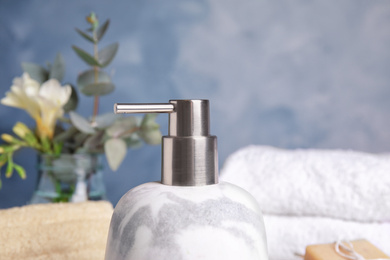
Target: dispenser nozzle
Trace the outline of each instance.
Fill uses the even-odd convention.
[[[210,135],[209,120],[209,104],[208,100],[170,100],[170,103],[131,104],[127,103],[118,103],[114,105],[114,109],[115,113],[169,113],[169,129],[168,136],[163,136],[162,149],[162,184],[181,186],[195,186],[213,184],[218,183],[218,167],[217,144],[216,137]]]
[[[174,105],[170,103],[156,103],[138,104],[120,103],[116,103],[114,106],[114,111],[116,114],[129,113],[169,113],[174,112]]]

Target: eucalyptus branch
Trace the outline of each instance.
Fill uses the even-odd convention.
[[[134,127],[126,131],[121,133],[117,136],[118,138],[121,137],[119,138],[126,136],[128,136],[139,131],[141,128],[137,126],[138,127]]]
[[[109,65],[115,56],[118,49],[118,43],[113,43],[99,51],[98,44],[99,42],[107,30],[109,25],[109,20],[106,20],[103,24],[99,26],[99,21],[96,15],[92,12],[87,18],[87,22],[91,25],[91,28],[85,32],[76,28],[76,31],[84,38],[93,44],[93,53],[91,54],[74,45],[73,48],[79,57],[91,67],[91,69],[84,72],[78,77],[78,86],[82,93],[88,96],[94,96],[94,101],[92,119],[92,123],[94,123],[99,112],[99,102],[100,96],[111,93],[115,87],[110,78],[109,74],[101,69]]]
[[[96,116],[98,115],[99,109],[99,96],[95,94],[94,99],[93,114],[92,118],[92,122],[95,122]],[[97,37],[96,30],[93,31],[94,45],[94,56],[95,60],[99,61],[98,50],[98,42]],[[94,75],[94,82],[95,84],[98,83],[98,79],[99,67],[95,65],[94,67],[93,65]]]
[[[17,122],[13,128],[14,136],[2,133],[1,138],[7,143],[0,145],[0,168],[6,166],[6,177],[10,177],[13,172],[17,172],[21,178],[25,178],[25,172],[22,166],[16,164],[13,160],[14,152],[21,148],[32,148],[41,154],[56,155],[81,152],[105,153],[111,169],[116,170],[126,155],[127,148],[139,146],[144,142],[148,144],[157,144],[161,142],[161,133],[158,125],[155,121],[155,115],[146,115],[141,122],[134,117],[119,117],[111,113],[99,115],[99,108],[100,96],[106,95],[114,91],[115,87],[110,75],[103,69],[111,64],[119,48],[119,43],[112,43],[103,47],[98,44],[109,28],[110,20],[106,20],[100,25],[97,15],[92,12],[86,17],[90,28],[83,30],[76,28],[77,33],[93,45],[90,53],[76,46],[71,46],[80,59],[89,67],[77,76],[77,86],[68,85],[61,85],[65,70],[65,63],[61,54],[57,54],[53,63],[48,63],[46,67],[28,62],[21,63],[24,73],[22,77],[18,79],[19,89],[29,89],[25,87],[35,82],[43,87],[39,90],[51,97],[46,100],[48,104],[55,101],[55,107],[59,111],[63,110],[70,118],[63,117],[61,112],[49,122],[42,121],[43,114],[51,111],[52,105],[41,111],[42,115],[36,118],[36,131],[21,122]],[[76,110],[79,100],[77,91],[94,98],[93,110],[91,118],[86,118],[78,114]],[[27,96],[23,93],[15,92],[12,88],[0,102],[6,105],[15,102],[14,97],[20,95]],[[50,91],[42,85],[49,80],[52,80]],[[33,95],[29,101],[35,103],[37,99]],[[24,103],[19,106],[24,108]],[[64,126],[69,123],[69,127]]]

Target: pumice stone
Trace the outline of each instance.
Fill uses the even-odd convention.
[[[115,113],[169,113],[169,135],[163,137],[162,146],[162,182],[145,183],[130,190],[121,198],[115,208],[111,221],[106,250],[105,260],[187,260],[199,259],[208,260],[268,260],[265,230],[261,211],[255,199],[247,192],[241,188],[227,182],[218,182],[218,162],[216,137],[209,134],[209,100],[172,100],[166,104],[115,104]]]

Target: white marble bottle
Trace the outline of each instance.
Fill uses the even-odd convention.
[[[126,113],[165,112],[170,113],[169,134],[163,137],[162,162],[162,182],[154,182],[141,185],[132,189],[123,196],[116,206],[112,218],[108,237],[105,260],[193,260],[197,259],[210,260],[237,260],[268,260],[265,231],[261,211],[254,198],[246,191],[232,184],[224,182],[218,182],[218,162],[216,137],[209,134],[209,105],[208,100],[171,100],[169,104],[116,104],[116,113]]]

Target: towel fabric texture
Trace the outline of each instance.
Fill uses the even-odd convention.
[[[270,259],[301,259],[292,253],[303,253],[308,244],[330,243],[341,238],[352,239],[367,239],[388,254],[390,249],[390,156],[370,154],[354,151],[332,150],[312,150],[308,149],[288,150],[265,146],[256,146],[252,145],[244,148],[231,155],[226,161],[221,172],[220,180],[235,184],[245,189],[255,197],[263,211],[267,234]]]
[[[22,207],[0,210],[0,259],[6,260],[10,259],[45,260],[54,259],[58,260],[73,259],[83,260],[90,259],[104,259],[105,249],[110,221],[113,210],[112,206],[109,202],[103,201],[98,202],[68,203],[30,205]]]
[[[304,255],[306,246],[314,244],[322,244],[335,242],[339,239],[348,240],[366,239],[377,247],[387,255],[390,255],[390,223],[366,223],[319,217],[306,217],[280,216],[265,214],[264,219],[266,230],[269,254],[270,260],[303,260],[297,255]]]

